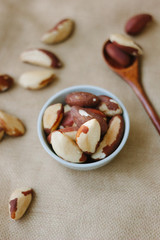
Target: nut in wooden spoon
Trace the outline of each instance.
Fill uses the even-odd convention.
[[[103,55],[106,62],[110,68],[129,84],[141,102],[146,111],[159,134],[160,134],[160,119],[153,106],[147,96],[140,82],[139,66],[140,58],[139,56],[142,55],[142,49],[136,43],[132,41],[132,39],[126,36],[119,34],[112,34],[109,39],[104,43],[103,50]]]

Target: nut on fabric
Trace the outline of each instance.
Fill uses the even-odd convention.
[[[23,187],[23,188],[16,189],[11,195],[9,201],[9,212],[11,219],[16,220],[20,219],[24,214],[28,208],[31,202],[32,198],[33,191],[32,189],[27,187]]]

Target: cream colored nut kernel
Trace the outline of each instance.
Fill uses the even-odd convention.
[[[51,135],[51,144],[54,151],[58,156],[67,161],[77,163],[81,163],[86,161],[86,155],[82,152],[74,141],[69,137],[59,131],[53,131]]]
[[[42,49],[31,49],[23,52],[20,57],[22,61],[28,63],[45,67],[58,68],[59,68],[63,65],[62,64],[58,58],[55,54],[49,51]]]
[[[62,119],[63,115],[63,110],[64,112],[63,105],[61,103],[57,103],[57,104],[50,105],[45,111],[43,117],[43,125],[44,131],[48,134],[53,131],[57,129]]]
[[[123,135],[124,129],[124,121],[122,116],[121,115],[117,115],[113,117],[112,118],[110,121],[108,130],[96,151],[96,152],[91,155],[92,159],[97,160],[102,159],[110,155],[118,146],[119,145]]]
[[[53,71],[51,70],[38,70],[40,71],[35,71],[27,72],[21,75],[19,79],[19,84],[23,87],[31,90],[35,90],[40,89],[44,87],[50,83],[55,79],[55,75]]]
[[[54,27],[46,33],[44,34],[42,38],[42,42],[46,43],[47,44],[52,44],[61,42],[65,40],[70,36],[72,32],[74,27],[74,23],[73,20],[69,19],[65,19],[61,21]]]
[[[95,119],[92,119],[86,122],[78,129],[76,137],[76,142],[79,147],[82,151],[87,153],[90,154],[95,152],[99,141],[100,139],[101,134],[101,130],[99,122]]]
[[[101,102],[98,107],[98,109],[104,113],[105,115],[110,117],[115,115],[118,114],[122,114],[122,110],[118,103],[113,99],[107,96],[101,95],[100,97],[99,95],[99,100],[100,98]]]
[[[32,198],[33,191],[32,189],[27,187],[23,187],[15,190],[10,197],[9,202],[9,213],[11,218],[15,220],[17,220],[21,218],[24,214],[28,208],[31,202]]]
[[[133,52],[133,56],[135,53],[135,55],[139,54],[137,55],[142,55],[143,53],[142,49],[129,37],[121,34],[111,34],[109,39],[111,42],[115,42],[120,45],[126,47],[132,48],[136,50],[136,52]]]
[[[24,134],[25,132],[25,128],[22,122],[16,117],[12,115],[0,110],[0,128],[4,129],[4,131],[5,131],[7,135],[14,136],[20,136]]]
[[[0,142],[2,140],[5,132],[3,129],[0,129]]]

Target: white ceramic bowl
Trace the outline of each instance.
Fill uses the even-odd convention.
[[[130,124],[128,113],[126,109],[122,103],[116,96],[109,92],[104,89],[95,86],[85,85],[78,85],[80,86],[75,86],[67,88],[57,93],[50,98],[48,100],[44,105],[41,110],[38,119],[38,135],[41,143],[44,148],[49,155],[54,159],[63,165],[72,169],[81,170],[90,170],[98,168],[103,166],[108,163],[114,158],[115,158],[124,146],[127,140],[129,134]],[[91,163],[72,163],[64,160],[56,155],[53,151],[51,147],[48,143],[46,139],[45,133],[44,133],[42,125],[42,120],[45,109],[50,105],[54,103],[64,103],[66,95],[75,91],[81,91],[88,92],[92,93],[96,95],[106,95],[116,100],[121,107],[123,111],[123,116],[125,124],[125,128],[123,137],[121,142],[117,149],[110,155],[107,157],[101,160]]]

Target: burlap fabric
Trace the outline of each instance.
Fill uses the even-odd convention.
[[[0,144],[0,240],[7,240],[54,240],[156,240],[160,239],[160,149],[159,136],[142,106],[128,85],[110,70],[106,65],[102,57],[102,45],[111,33],[124,33],[124,27],[126,20],[134,14],[147,12],[153,14],[155,21],[144,32],[134,39],[144,48],[144,55],[142,63],[142,82],[147,94],[154,105],[158,113],[160,113],[160,73],[159,64],[160,58],[159,35],[160,17],[159,12],[160,2],[155,0],[150,1],[142,0],[127,1],[87,0],[45,0],[1,0],[0,9],[0,56],[1,60],[0,69],[1,73],[7,73],[13,76],[17,83],[11,90],[0,95],[0,108],[19,117],[25,124],[27,131],[23,137],[15,138],[5,138]],[[40,144],[37,134],[37,120],[39,112],[46,100],[58,91],[70,86],[80,84],[88,84],[102,87],[118,96],[125,105],[129,113],[131,125],[129,138],[124,148],[114,161],[99,169],[85,172],[68,169],[58,163],[47,154]],[[64,63],[64,67],[60,70],[56,70],[57,78],[54,83],[44,89],[37,91],[31,91],[24,89],[18,85],[18,78],[23,72],[42,68],[22,63],[19,59],[19,55],[24,49],[41,47],[55,52]],[[10,220],[8,213],[8,198],[15,189],[22,186],[31,186],[35,192],[33,201],[26,215],[20,220],[16,222]],[[67,17],[74,19],[76,26],[73,36],[65,42],[57,45],[45,45],[39,41],[44,32],[52,27],[58,21]]]

